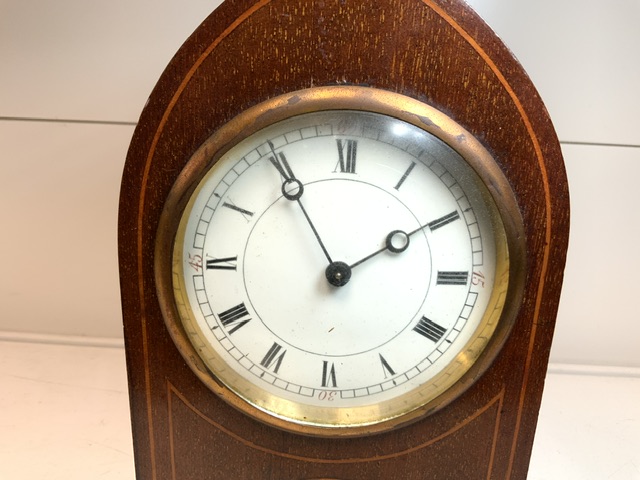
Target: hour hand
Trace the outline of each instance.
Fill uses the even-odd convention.
[[[351,269],[387,250],[393,253],[400,253],[405,251],[409,246],[411,236],[429,226],[432,230],[447,224],[454,220],[460,218],[458,212],[455,211],[440,218],[422,225],[408,233],[402,230],[393,230],[385,237],[385,246],[357,261],[349,266]]]
[[[419,228],[410,233],[407,233],[401,230],[394,230],[387,235],[385,239],[385,246],[350,265],[350,268],[353,268],[381,253],[388,250],[394,253],[400,253],[404,251],[408,248],[410,241],[410,235],[425,227]]]
[[[330,284],[339,287],[346,285],[349,281],[351,277],[353,268],[359,265],[381,253],[388,250],[394,253],[399,253],[403,252],[408,248],[410,241],[410,236],[420,229],[407,233],[401,230],[395,230],[390,232],[385,239],[385,246],[350,265],[343,262],[331,262],[325,272],[326,277]]]
[[[269,160],[278,171],[284,180],[281,189],[283,196],[287,199],[292,201],[299,200],[304,191],[304,186],[295,176],[283,152],[276,153],[272,142],[268,142],[273,155],[269,157]]]

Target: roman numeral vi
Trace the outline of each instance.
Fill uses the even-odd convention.
[[[321,386],[324,387],[331,387],[336,388],[337,386],[335,367],[333,363],[329,364],[327,361],[323,361],[322,381]]]

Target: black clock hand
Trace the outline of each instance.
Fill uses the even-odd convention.
[[[388,250],[394,253],[400,253],[406,250],[410,243],[410,237],[416,233],[435,223],[433,222],[429,222],[408,233],[401,230],[395,230],[389,233],[386,238],[384,247],[368,255],[348,267],[352,269],[379,254],[387,250]]]
[[[379,254],[387,250],[396,253],[402,252],[408,248],[410,241],[409,236],[424,228],[423,226],[408,234],[401,230],[395,230],[389,233],[385,240],[385,246],[354,263],[351,266],[343,262],[332,262],[325,271],[325,275],[330,284],[340,287],[346,285],[349,281],[351,277],[352,269]]]
[[[272,142],[268,142],[273,155],[268,159],[278,171],[284,179],[281,189],[284,197],[291,201],[296,201],[305,217],[315,236],[317,241],[329,263],[332,264],[333,262],[324,244],[321,239],[319,234],[306,210],[303,205],[300,199],[304,191],[304,186],[295,176],[283,152],[276,153]]]
[[[272,143],[268,142],[269,145],[273,154],[269,159],[272,164],[284,179],[281,190],[286,199],[293,201],[300,199],[304,191],[304,186],[295,176],[283,152],[276,153]]]
[[[404,251],[408,248],[410,241],[410,236],[428,225],[424,225],[408,234],[401,230],[395,230],[389,233],[386,238],[384,247],[370,254],[351,265],[350,268],[353,268],[361,264],[379,254],[387,250],[388,250],[394,253],[399,253]],[[394,240],[400,244],[398,245],[394,245]]]

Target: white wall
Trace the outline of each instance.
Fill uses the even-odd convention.
[[[0,0],[0,253],[2,259],[0,281],[0,331],[117,338],[121,336],[116,244],[118,188],[127,147],[140,111],[158,76],[182,42],[219,2],[200,0],[118,0],[88,2],[83,0]],[[640,190],[633,184],[640,175],[640,93],[640,28],[640,3],[636,0],[474,0],[470,2],[511,48],[540,90],[558,130],[566,160],[572,199],[572,233],[565,285],[552,356],[554,362],[640,366],[640,314],[635,305],[636,286],[639,282]]]
[[[150,92],[165,66],[182,43],[219,2],[200,0],[120,0],[98,1],[72,0],[0,0],[0,210],[2,270],[0,277],[0,330],[102,337],[122,337],[117,262],[117,212],[120,181],[126,153],[136,122]]]
[[[506,43],[528,72],[545,102],[556,127],[562,145],[567,168],[572,206],[571,238],[564,287],[552,353],[552,361],[559,362],[612,365],[640,366],[640,311],[635,304],[640,278],[640,188],[634,183],[640,179],[640,4],[639,0],[473,0],[469,2]]]

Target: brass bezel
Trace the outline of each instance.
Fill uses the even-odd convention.
[[[231,405],[261,421],[276,427],[299,434],[333,437],[361,436],[386,431],[419,419],[442,408],[464,393],[491,364],[506,340],[513,325],[522,300],[526,259],[522,219],[513,191],[498,165],[484,146],[467,131],[444,113],[415,99],[395,93],[367,87],[349,86],[328,86],[297,91],[270,99],[243,112],[223,126],[204,142],[188,161],[167,198],[161,217],[156,240],[155,271],[158,298],[165,322],[175,344],[191,369],[208,388]],[[436,396],[425,403],[406,398],[420,397],[426,388],[422,387],[401,396],[396,402],[409,401],[410,408],[392,414],[369,407],[370,413],[355,412],[356,408],[349,408],[335,424],[313,416],[323,414],[318,406],[303,411],[305,420],[288,418],[260,408],[226,386],[204,362],[185,331],[182,318],[190,316],[189,309],[175,297],[174,282],[180,283],[179,276],[174,274],[174,246],[182,215],[199,182],[210,168],[230,149],[246,137],[274,123],[296,115],[325,110],[352,110],[379,113],[400,119],[432,134],[458,152],[480,177],[487,189],[487,201],[495,206],[497,215],[493,218],[497,255],[496,280],[491,300],[476,334],[448,367],[437,375],[429,384],[441,382]]]

